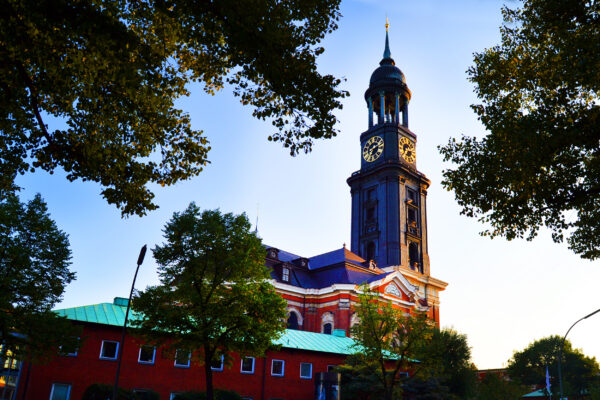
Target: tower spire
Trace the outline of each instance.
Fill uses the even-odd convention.
[[[386,31],[385,48],[383,56],[383,59],[391,59],[391,52],[389,46],[389,39],[388,35],[389,25],[389,20],[386,15],[386,23],[385,25]]]

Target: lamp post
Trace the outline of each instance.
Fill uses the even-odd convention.
[[[147,248],[145,244],[141,249],[138,258],[136,271],[133,280],[128,301],[126,311],[125,318],[122,331],[122,335],[120,345],[119,354],[116,373],[112,399],[117,400],[118,392],[118,384],[121,364],[122,356],[124,348],[124,343],[125,337],[128,318],[132,296],[138,272],[140,266],[143,262]]]
[[[577,323],[594,315],[600,311],[599,309],[581,318],[571,325],[571,326],[567,331],[563,338],[559,348],[558,367],[559,384],[560,394],[560,400],[563,400],[563,396],[562,373],[562,354],[565,341],[567,336],[570,331]]]

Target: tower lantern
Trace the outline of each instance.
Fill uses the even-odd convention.
[[[411,93],[406,84],[405,77],[401,70],[396,66],[389,47],[388,23],[386,23],[386,33],[384,54],[379,66],[371,75],[369,87],[365,93],[365,98],[368,108],[369,129],[374,126],[374,114],[378,124],[387,123],[401,124],[408,129],[408,104],[411,97]]]

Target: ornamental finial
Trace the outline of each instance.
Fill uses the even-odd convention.
[[[386,23],[385,25],[386,29],[385,48],[383,56],[384,59],[391,59],[391,52],[389,48],[389,40],[388,35],[389,21],[386,15]]]

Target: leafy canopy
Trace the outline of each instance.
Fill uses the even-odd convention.
[[[222,356],[227,364],[230,352],[235,352],[242,356],[247,355],[261,356],[285,327],[285,302],[275,291],[269,280],[270,276],[265,265],[265,249],[251,227],[246,215],[223,214],[217,210],[201,210],[193,203],[183,212],[174,214],[163,230],[166,243],[153,248],[154,257],[159,266],[160,285],[150,287],[134,296],[133,309],[141,317],[131,322],[139,334],[151,343],[163,345],[174,354],[177,350],[192,353],[194,359],[204,364],[207,386],[207,399],[213,400],[211,363],[220,361]]]
[[[598,73],[600,57],[597,46],[600,41],[600,3],[596,1],[558,0],[525,0],[521,9],[503,8],[504,23],[501,29],[501,43],[474,55],[474,65],[467,71],[481,103],[471,106],[489,133],[482,139],[464,136],[461,140],[452,139],[440,149],[445,161],[451,161],[456,167],[444,171],[443,187],[454,192],[463,213],[490,225],[483,235],[533,239],[542,225],[552,230],[554,241],[559,242],[566,237],[570,248],[583,258],[594,259],[600,257],[600,112],[599,102],[600,80]]]
[[[545,383],[546,365],[549,372],[552,392],[557,393],[559,385],[558,378],[558,358],[562,337],[555,335],[537,340],[521,351],[515,352],[508,363],[508,372],[511,378],[524,385],[540,385]],[[562,364],[562,374],[564,391],[565,395],[576,396],[592,387],[600,384],[598,376],[600,372],[600,367],[594,357],[587,357],[579,349],[573,349],[571,343],[567,340],[564,344]]]
[[[7,0],[3,2],[0,17],[0,141],[0,194],[14,190],[16,175],[41,169],[51,173],[60,166],[70,181],[78,179],[100,183],[104,199],[120,208],[124,215],[142,215],[156,207],[148,183],[170,185],[198,174],[208,162],[209,141],[202,131],[193,129],[189,115],[173,105],[179,97],[188,95],[187,83],[201,81],[206,92],[213,94],[229,83],[243,104],[252,106],[254,117],[270,120],[276,129],[268,139],[281,142],[293,154],[311,151],[312,140],[336,136],[334,110],[341,107],[340,101],[347,93],[338,89],[341,80],[317,72],[316,57],[324,51],[319,45],[324,36],[337,28],[340,1],[297,0],[215,1],[114,0],[62,1]],[[61,128],[49,129],[49,121],[58,121]]]
[[[441,329],[433,327],[430,340],[420,347],[416,356],[420,363],[420,367],[417,373],[417,378],[423,382],[429,382],[429,385],[425,385],[425,394],[436,385],[438,391],[445,390],[444,399],[472,399],[475,392],[476,380],[475,368],[471,360],[471,352],[466,336],[451,329]]]
[[[520,400],[523,395],[531,392],[531,386],[522,385],[514,381],[515,380],[506,379],[494,373],[487,373],[481,381],[477,385],[477,400]]]
[[[69,271],[71,254],[67,235],[58,229],[48,213],[46,205],[39,194],[26,204],[21,203],[16,196],[10,195],[0,201],[0,341],[18,358],[30,357],[34,359],[46,358],[57,354],[59,346],[66,346],[67,351],[76,347],[78,331],[70,322],[51,311],[54,305],[61,300],[66,285],[75,279],[75,274]]]

